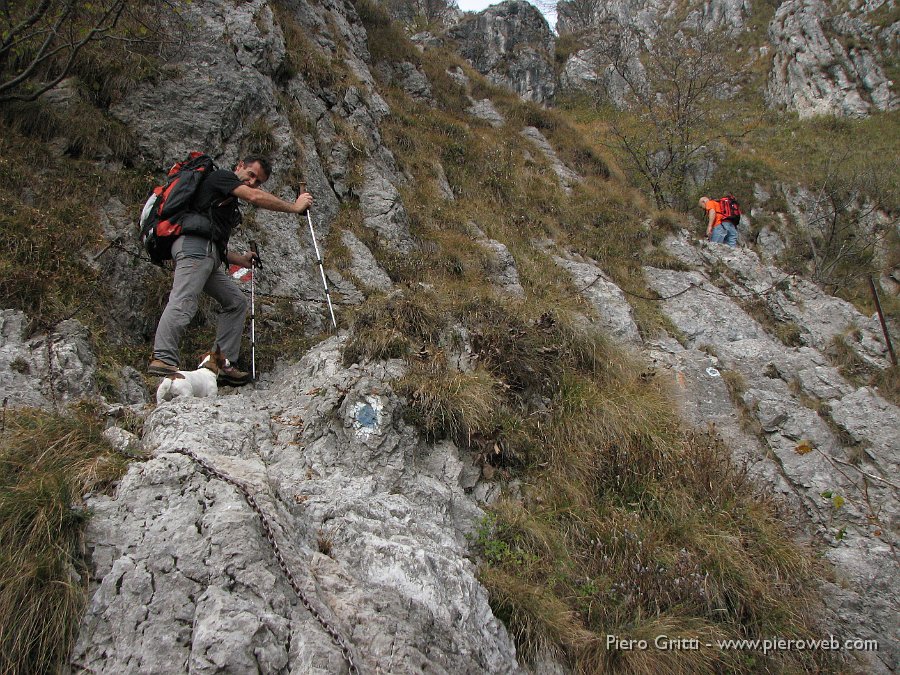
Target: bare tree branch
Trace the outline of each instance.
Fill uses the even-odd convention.
[[[28,1],[12,4],[4,0],[3,7],[6,26],[0,41],[0,102],[15,100],[32,101],[61,82],[70,72],[80,51],[88,44],[105,38],[116,28],[129,0],[110,0],[106,2],[82,3],[77,0],[42,0],[38,3]],[[46,79],[38,83],[33,80],[42,74]]]
[[[622,151],[634,171],[650,189],[659,208],[686,206],[688,180],[696,159],[716,140],[724,136],[719,99],[725,86],[734,74],[727,69],[725,41],[716,38],[724,28],[718,25],[689,25],[676,16],[647,22],[649,28],[626,25],[614,18],[594,20],[593,51],[595,69],[599,72],[609,68],[624,85],[624,102],[627,112],[610,120],[617,147]]]
[[[881,161],[878,166],[856,166],[850,152],[830,157],[824,177],[812,198],[810,206],[799,224],[813,266],[812,277],[832,292],[847,287],[853,280],[865,277],[877,271],[877,252],[890,231],[896,227],[898,219],[887,216],[890,205],[884,202],[885,187],[881,182],[880,170],[885,168],[884,175],[896,175]]]

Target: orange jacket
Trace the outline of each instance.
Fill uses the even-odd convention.
[[[715,219],[713,223],[713,228],[714,228],[720,225],[724,219],[721,208],[720,204],[717,200],[709,199],[706,203],[705,208],[707,212],[711,211],[715,211]]]

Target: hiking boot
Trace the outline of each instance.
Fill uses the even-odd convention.
[[[155,375],[166,376],[174,373],[178,371],[178,367],[164,362],[158,359],[153,359],[148,366],[147,371],[148,374]]]
[[[241,386],[250,382],[250,373],[240,370],[236,367],[230,364],[229,364],[219,370],[218,380],[233,386]]]

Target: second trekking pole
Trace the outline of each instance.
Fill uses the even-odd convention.
[[[262,265],[258,253],[256,242],[250,239],[249,246],[252,254],[251,261],[251,381],[256,381],[255,360],[255,278],[257,269],[261,269]]]
[[[324,270],[323,260],[320,253],[316,240],[311,215],[311,209],[307,208],[306,212],[308,224],[314,248],[317,261],[319,267],[324,289],[331,320],[333,326],[336,331],[337,327],[329,288]],[[306,184],[304,180],[301,184],[301,193],[306,192]]]

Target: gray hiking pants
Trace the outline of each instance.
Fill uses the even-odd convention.
[[[238,357],[248,301],[234,280],[223,270],[216,247],[210,244],[207,248],[205,256],[192,255],[188,258],[182,250],[185,237],[180,237],[172,246],[175,263],[174,280],[167,305],[158,324],[154,342],[153,357],[173,365],[180,365],[179,346],[182,335],[197,311],[200,293],[203,292],[215,299],[221,306],[218,316],[216,343],[232,364]]]

